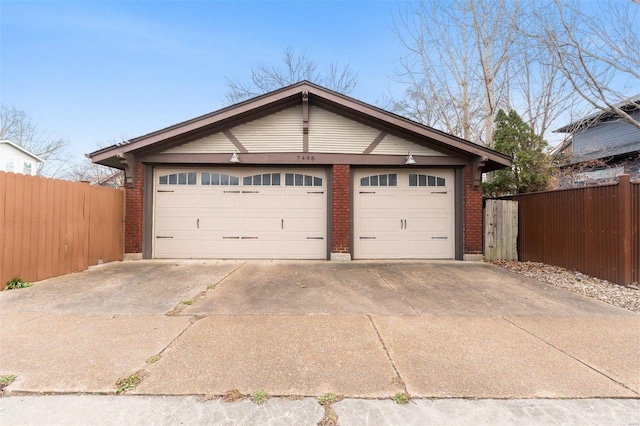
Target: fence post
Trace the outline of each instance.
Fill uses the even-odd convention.
[[[619,211],[618,224],[618,234],[620,251],[619,256],[618,283],[628,287],[631,283],[631,193],[630,176],[626,174],[619,176],[619,181],[617,186],[618,194],[618,207]]]

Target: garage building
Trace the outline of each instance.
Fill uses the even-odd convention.
[[[476,259],[482,252],[482,205],[481,174],[511,165],[509,157],[305,81],[176,125],[88,154],[93,162],[125,171],[126,191],[125,251],[130,258],[332,259]]]

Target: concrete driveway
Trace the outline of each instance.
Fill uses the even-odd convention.
[[[14,392],[86,392],[115,393],[117,380],[137,372],[143,380],[131,393],[177,395],[220,395],[234,388],[245,394],[264,388],[271,395],[311,396],[331,392],[352,397],[390,397],[401,391],[415,397],[521,398],[534,397],[640,397],[640,315],[484,264],[455,262],[353,262],[349,263],[266,261],[141,261],[107,264],[79,273],[43,281],[28,289],[0,293],[0,375],[13,374],[18,378],[8,389]]]

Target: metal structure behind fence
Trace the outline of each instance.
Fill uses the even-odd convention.
[[[507,198],[519,202],[519,228],[518,251],[520,260],[541,262],[575,270],[619,284],[626,285],[640,282],[640,184],[630,183],[629,175],[621,175],[618,184],[576,188],[513,196]]]
[[[36,281],[86,269],[91,265],[123,259],[123,235],[124,191],[120,190],[93,186],[89,184],[0,172],[0,288],[11,278],[20,277],[27,281]]]

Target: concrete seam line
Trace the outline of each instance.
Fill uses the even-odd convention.
[[[373,320],[371,315],[367,315],[367,319],[368,318],[372,326],[375,331],[379,341],[386,355],[388,360],[392,367],[395,373],[397,378],[400,380],[405,393],[409,395],[407,389],[406,384],[403,378],[400,374],[384,342]]]
[[[560,352],[572,359],[573,359],[586,367],[603,376],[626,389],[639,396],[640,394],[633,389],[629,387],[625,384],[611,377],[605,373],[593,367],[585,362],[563,350],[551,343],[527,330],[519,325],[508,319],[502,316],[499,318],[501,318],[514,326]]]
[[[245,259],[239,266],[234,269],[221,279],[217,282],[216,282],[215,286],[219,285],[228,278],[232,275],[243,266],[248,262]]]
[[[51,313],[49,312],[47,312],[40,315],[22,322],[14,325],[8,329],[13,329],[20,326],[36,320],[50,315]]]
[[[402,294],[398,292],[396,288],[395,288],[383,278],[375,267],[371,267],[371,268],[379,277],[382,281],[396,293],[400,296],[401,300],[407,304],[415,314],[416,316],[420,316],[420,315],[416,310],[405,298]]]

